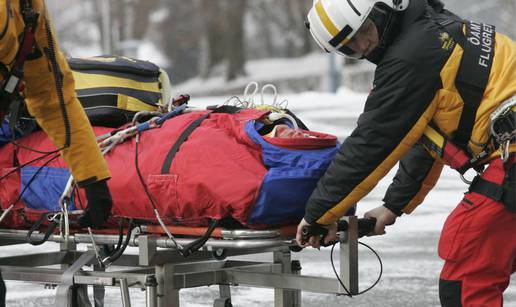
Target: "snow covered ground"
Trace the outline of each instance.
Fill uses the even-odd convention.
[[[388,228],[386,236],[367,238],[361,240],[376,249],[382,258],[384,269],[382,280],[373,290],[359,297],[351,298],[311,293],[303,293],[302,300],[303,306],[400,306],[439,306],[438,297],[438,276],[442,262],[437,255],[437,244],[440,230],[447,215],[459,201],[466,188],[454,171],[446,169],[437,186],[430,194],[425,201],[412,215],[402,217],[395,225]],[[277,101],[288,100],[288,107],[296,113],[311,130],[333,133],[342,139],[351,132],[365,100],[365,95],[342,89],[336,94],[308,92],[279,97]],[[42,285],[8,281],[7,285],[8,289],[8,306],[18,307],[45,306],[53,306],[55,290],[44,289]],[[323,276],[332,276],[329,249],[315,250],[309,249],[293,255],[294,259],[300,259],[303,268],[302,273]],[[257,307],[273,305],[273,291],[268,289],[251,288],[241,286],[232,288],[233,306]],[[213,301],[218,295],[218,286],[181,290],[181,305],[189,307],[207,307],[213,305]],[[360,249],[360,288],[365,289],[377,278],[379,270],[378,262],[366,249]],[[392,172],[358,205],[358,216],[366,211],[379,205],[392,176]],[[0,248],[0,256],[21,253],[29,253],[58,248],[53,244],[48,244],[37,248],[24,245]],[[191,106],[201,106],[224,103],[228,97],[192,97]],[[505,307],[516,307],[516,278],[513,276],[511,285],[505,295]],[[120,294],[118,289],[107,289],[106,306],[120,306]],[[144,306],[145,298],[141,291],[135,290],[130,292],[133,306]],[[267,103],[272,103],[274,97],[268,96],[263,100]],[[253,257],[254,261],[271,255]],[[260,97],[256,97],[255,102],[260,103]]]

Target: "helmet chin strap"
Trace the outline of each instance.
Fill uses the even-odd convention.
[[[376,26],[379,34],[379,42],[377,47],[366,56],[361,57],[377,65],[386,50],[389,43],[392,37],[392,32],[396,25],[399,12],[392,10],[384,10],[380,8],[375,7],[369,16]]]

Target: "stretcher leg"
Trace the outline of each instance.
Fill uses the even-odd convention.
[[[92,252],[86,252],[79,257],[62,275],[62,283],[58,287],[56,292],[56,296],[55,307],[91,307],[91,303],[85,301],[86,298],[80,302],[74,302],[74,291],[76,295],[78,293],[75,291],[83,291],[74,286],[74,274],[78,272],[85,265],[91,262],[95,259],[95,254]],[[80,305],[74,305],[76,304],[82,304]]]
[[[158,307],[179,307],[179,289],[174,288],[173,281],[174,271],[174,264],[165,264],[163,265],[157,265],[155,271],[158,284],[157,289],[157,297]]]
[[[118,280],[120,281],[119,282],[120,287],[122,302],[122,307],[131,307],[129,290],[127,280],[128,279],[122,278]]]
[[[105,287],[103,286],[97,285],[93,285],[93,290],[94,306],[97,307],[104,307],[105,291]],[[97,264],[93,266],[93,270],[97,272],[104,272],[105,268]]]
[[[301,302],[301,290],[292,290],[276,288],[274,290],[274,307],[299,307]],[[278,251],[274,251],[273,256],[273,262],[281,264],[281,273],[285,273],[289,274],[293,273],[292,270],[291,257],[291,253],[289,249],[286,249]]]
[[[146,289],[146,306],[149,307],[156,307],[158,306],[157,301],[157,281],[155,276],[148,276],[146,279],[146,285],[145,283]]]
[[[220,298],[216,299],[214,302],[214,307],[232,307],[231,298],[231,293],[230,286],[226,284],[220,284],[219,287]]]
[[[88,296],[88,290],[87,285],[78,285],[80,286],[76,286],[72,287],[72,298],[73,296],[72,302],[72,306],[75,307],[92,307],[91,303]]]
[[[355,295],[359,292],[358,283],[358,221],[356,217],[349,217],[347,218],[349,230],[344,234],[345,236],[339,245],[340,247],[340,277],[343,283],[351,294]],[[345,293],[345,290],[339,285],[339,293]]]

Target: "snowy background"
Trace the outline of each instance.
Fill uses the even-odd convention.
[[[68,55],[77,57],[104,54],[123,54],[154,62],[167,70],[171,77],[174,94],[192,94],[191,105],[200,107],[223,103],[235,94],[241,97],[245,86],[251,81],[276,84],[280,95],[276,102],[288,101],[288,105],[312,130],[335,134],[342,140],[351,132],[363,107],[374,67],[366,63],[349,61],[320,53],[313,43],[308,43],[303,24],[304,10],[313,1],[285,0],[148,0],[144,1],[128,0],[47,0],[61,45]],[[455,172],[446,168],[436,188],[431,192],[425,201],[412,215],[403,217],[386,231],[388,235],[361,240],[376,249],[382,258],[384,269],[382,280],[373,290],[359,297],[351,298],[303,292],[303,306],[438,306],[438,278],[442,262],[437,255],[439,233],[447,215],[457,204],[466,188]],[[494,24],[501,30],[515,38],[516,0],[444,0],[448,7],[465,17]],[[47,289],[38,284],[8,281],[7,307],[53,306],[55,290]],[[300,259],[304,274],[332,276],[329,249],[315,250],[309,249],[293,255],[293,259]],[[273,290],[241,287],[232,287],[233,306],[272,306]],[[211,306],[218,295],[218,287],[181,290],[181,305],[189,307]],[[366,249],[360,249],[360,288],[365,289],[378,277],[379,263]],[[380,204],[393,171],[358,205],[358,216]],[[49,243],[39,247],[21,245],[10,247],[0,247],[0,256],[41,252],[59,248],[54,244]],[[231,51],[245,50],[244,61],[239,62],[241,71],[233,78],[228,78],[229,63],[237,57]],[[217,33],[209,30],[226,29],[243,29],[244,40],[238,44],[222,35],[228,31]],[[516,307],[516,278],[514,276],[505,296],[505,306]],[[114,288],[107,291],[106,306],[121,306],[119,290]],[[246,3],[234,18],[241,23],[219,24],[230,19],[225,14],[236,3]],[[135,289],[131,294],[132,306],[144,306],[144,293]],[[252,260],[261,260],[271,255],[256,255]],[[263,100],[271,104],[274,98],[269,95]],[[223,54],[213,54],[212,50],[224,50]],[[214,42],[224,43],[221,48]],[[200,23],[208,20],[216,23]],[[258,95],[256,102],[262,101]]]
[[[413,214],[400,218],[396,224],[388,228],[385,236],[361,239],[365,243],[371,245],[381,256],[384,267],[383,279],[373,290],[359,297],[349,298],[323,294],[303,293],[302,298],[303,306],[317,306],[323,304],[328,307],[346,306],[439,306],[438,297],[438,278],[442,262],[437,255],[437,244],[440,230],[447,215],[459,201],[466,187],[455,172],[446,168],[437,186],[429,195],[425,201]],[[297,94],[280,95],[278,101],[288,100],[288,105],[312,130],[333,133],[342,139],[354,129],[356,118],[362,109],[366,94],[353,92],[343,88],[335,94],[319,92],[308,92]],[[53,306],[55,290],[44,289],[42,285],[8,281],[8,306],[18,307],[43,306]],[[330,262],[329,249],[316,250],[308,249],[300,253],[293,254],[293,258],[301,260],[302,274],[333,277]],[[268,289],[240,287],[232,287],[233,305],[250,307],[273,306],[273,291]],[[211,307],[214,299],[218,297],[218,286],[181,290],[181,305],[189,307]],[[377,278],[379,271],[378,262],[368,250],[360,248],[360,288],[365,289]],[[358,216],[381,204],[381,200],[393,174],[391,173],[358,205]],[[24,245],[12,247],[0,247],[0,255],[6,255],[36,252],[59,248],[54,244],[49,243],[39,248]],[[190,105],[199,107],[225,102],[229,97],[193,97]],[[512,284],[505,294],[505,307],[516,307],[516,278],[513,277]],[[120,296],[118,288],[112,288],[107,291],[106,306],[120,306]],[[131,298],[133,306],[145,306],[144,292],[132,289]],[[252,261],[271,259],[271,254],[253,256]],[[265,96],[264,102],[273,102],[273,96]],[[256,101],[262,100],[257,96]]]

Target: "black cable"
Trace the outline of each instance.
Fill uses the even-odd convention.
[[[381,278],[383,274],[383,264],[379,255],[375,250],[368,245],[364,243],[360,242],[357,243],[364,246],[367,248],[372,251],[377,258],[379,262],[380,266],[380,271],[379,275],[377,279],[371,286],[364,290],[359,292],[354,296],[361,295],[369,291],[377,285]],[[346,287],[340,278],[340,277],[337,272],[334,264],[333,255],[334,249],[337,243],[336,241],[336,243],[332,245],[330,256],[331,265],[336,277],[340,284],[346,292],[346,293],[341,294],[352,298],[353,296],[350,292]]]
[[[151,193],[149,192],[148,187],[144,180],[143,176],[141,174],[139,166],[138,154],[139,144],[139,134],[136,135],[135,148],[135,166],[137,174],[147,196],[154,210],[158,211],[157,206],[155,202],[152,197]]]
[[[29,161],[17,167],[0,177],[0,181],[4,179],[14,173],[20,170],[24,167],[30,164],[38,161],[50,156],[50,154],[46,154],[44,155]],[[58,155],[57,154],[54,158],[58,157]]]
[[[62,149],[57,149],[52,151],[42,151],[26,146],[19,143],[13,140],[10,141],[10,143],[15,146],[32,152],[41,154],[45,155],[49,155],[57,153]],[[65,148],[61,148],[63,149]]]
[[[376,281],[368,288],[367,289],[360,292],[356,295],[360,295],[363,294],[367,292],[377,285],[381,278],[383,273],[383,264],[379,255],[375,250],[368,245],[364,243],[360,242],[358,242],[359,244],[364,246],[373,252],[377,258],[379,262],[380,266],[380,272],[378,277]]]
[[[147,196],[154,210],[159,214],[159,211],[155,202],[153,199],[151,194],[146,183],[145,182],[143,177],[140,171],[139,164],[138,156],[139,142],[139,134],[136,135],[135,146],[135,166],[137,174]],[[184,251],[180,246],[176,245],[176,247],[178,251],[181,255],[185,256]]]

